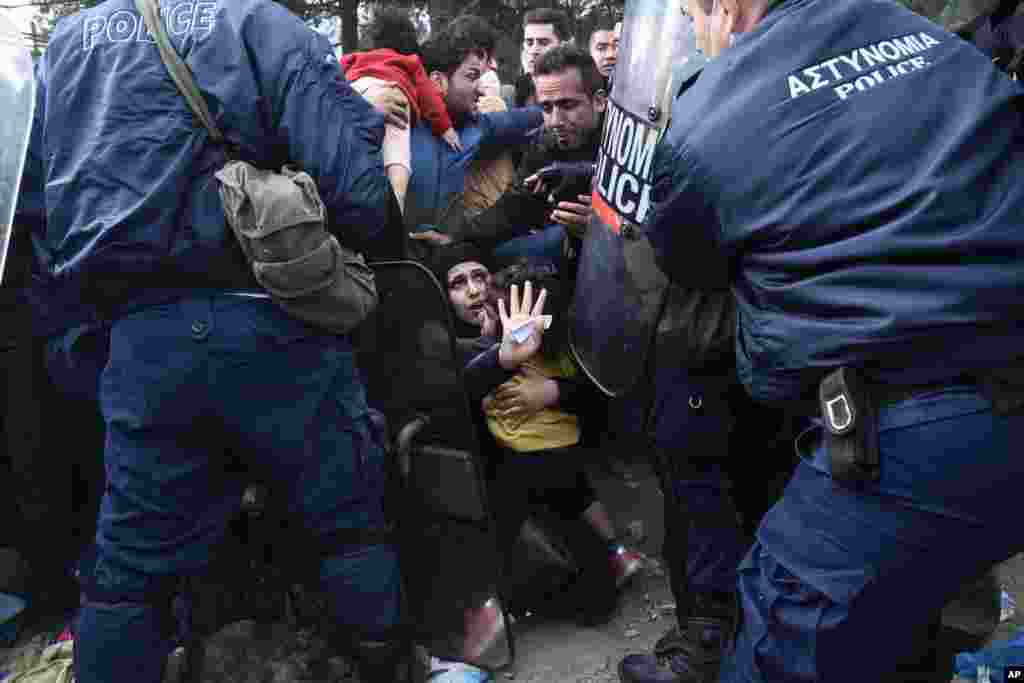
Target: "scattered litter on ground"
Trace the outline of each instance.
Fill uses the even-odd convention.
[[[955,658],[955,666],[957,677],[962,680],[980,683],[987,683],[991,681],[1002,681],[1004,669],[1011,665],[1024,665],[1024,627],[1022,627],[1008,640],[994,642],[987,647],[976,652],[965,652],[957,654]]]
[[[1016,613],[1016,603],[1012,595],[1011,595],[1005,589],[1001,591],[1001,599],[1000,622],[1001,623],[1008,621],[1014,618]]]

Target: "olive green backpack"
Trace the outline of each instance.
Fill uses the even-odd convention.
[[[307,173],[285,166],[280,172],[262,169],[237,159],[228,151],[228,162],[215,174],[220,183],[220,193],[226,218],[251,267],[256,280],[282,309],[294,317],[337,334],[348,333],[367,317],[376,306],[378,299],[373,273],[360,255],[344,247],[326,228],[326,212],[315,182]],[[169,41],[156,0],[135,0],[135,5],[155,40],[167,70],[193,112],[208,130],[212,139],[227,151],[226,139],[215,124],[188,68]]]

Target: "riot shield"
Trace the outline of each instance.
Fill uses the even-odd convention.
[[[605,122],[592,195],[593,216],[582,244],[570,325],[570,344],[576,359],[592,381],[611,397],[625,394],[642,374],[651,338],[655,330],[668,282],[654,262],[653,250],[641,227],[650,209],[654,150],[669,122],[670,104],[681,83],[701,69],[704,61],[698,49],[692,20],[681,12],[677,0],[628,0],[623,23],[621,47]]]
[[[19,188],[31,128],[35,99],[33,67],[31,54],[14,22],[4,12],[0,10],[0,113],[0,172],[0,283],[3,278]]]
[[[500,595],[502,566],[493,519],[487,504],[483,458],[478,445],[477,426],[463,386],[462,373],[465,362],[457,352],[447,294],[430,271],[413,261],[384,261],[372,263],[380,299],[377,309],[358,327],[358,359],[366,383],[368,404],[385,415],[392,437],[395,487],[389,497],[392,520],[396,520],[409,606],[421,641],[428,644],[432,654],[448,659],[464,660],[493,670],[510,663],[513,652],[510,629],[505,624],[488,647],[467,653],[467,614]]]

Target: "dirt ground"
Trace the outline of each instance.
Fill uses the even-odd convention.
[[[639,548],[651,558],[648,565],[623,592],[620,609],[613,621],[599,628],[581,628],[571,623],[540,620],[529,615],[514,623],[516,657],[512,665],[496,673],[495,681],[521,681],[525,683],[601,683],[618,681],[617,664],[625,654],[648,651],[657,639],[673,624],[674,606],[664,569],[657,557],[663,535],[660,494],[654,477],[643,471],[630,484],[597,475],[595,483],[618,527],[629,530]],[[207,641],[204,683],[358,683],[347,660],[332,655],[313,629],[293,629],[283,623],[264,625],[245,620],[228,626]],[[15,647],[0,652],[0,672],[10,669],[14,660],[41,652],[61,624],[50,621],[25,631]],[[966,631],[977,630],[986,611],[968,602],[948,607],[944,616],[946,625]],[[999,581],[1024,608],[1024,554],[999,566]],[[1024,623],[1024,609],[1019,609],[1014,619],[999,626],[990,640],[1005,639]],[[171,683],[180,660],[172,657],[167,680]]]

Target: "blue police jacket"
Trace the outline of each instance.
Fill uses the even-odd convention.
[[[481,114],[455,125],[464,151],[456,152],[441,139],[433,135],[428,124],[421,122],[413,127],[411,133],[411,158],[412,172],[407,192],[405,211],[405,223],[414,228],[421,226],[444,231],[444,226],[438,224],[451,204],[464,189],[465,172],[469,164],[483,149],[496,146],[515,148],[525,147],[534,137],[537,130],[544,122],[541,108],[533,106],[501,112]]]
[[[18,220],[31,227],[38,259],[36,302],[51,332],[69,326],[93,304],[112,304],[102,283],[118,284],[125,305],[157,296],[158,291],[219,287],[238,278],[227,272],[239,252],[224,217],[214,174],[224,163],[225,156],[190,110],[166,71],[154,41],[131,0],[110,0],[61,21],[36,69],[38,98]],[[317,183],[333,230],[343,243],[359,250],[385,228],[390,191],[380,152],[384,129],[383,117],[350,88],[328,41],[272,0],[162,0],[161,9],[171,41],[190,68],[218,126],[237,148],[240,158],[267,169],[290,163],[310,173]],[[250,282],[242,262],[243,282]]]
[[[860,366],[881,381],[903,384],[945,381],[975,370],[1005,364],[1024,355],[1024,128],[1022,91],[975,48],[891,0],[786,0],[727,48],[674,103],[672,124],[657,154],[653,209],[646,226],[663,270],[684,287],[732,287],[738,303],[737,359],[739,375],[753,396],[766,401],[804,397],[828,370],[845,365]]]

